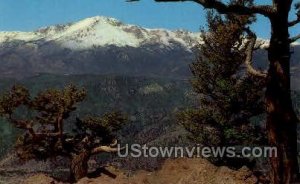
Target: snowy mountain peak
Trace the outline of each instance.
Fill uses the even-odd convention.
[[[117,25],[121,25],[122,23],[116,19],[107,17],[99,16],[94,16],[96,17],[87,18],[82,20],[78,22],[65,24],[60,24],[39,29],[35,32],[42,33],[53,34],[64,31],[70,28],[70,27],[75,30],[81,30],[85,29],[89,27],[93,27],[97,24],[106,24]]]
[[[182,30],[172,31],[164,29],[149,29],[140,27],[135,25],[125,24],[116,19],[102,16],[94,16],[96,17],[87,18],[77,22],[46,27],[33,32],[0,32],[0,45],[4,44],[11,41],[18,41],[29,42],[33,45],[35,42],[42,43],[52,42],[64,48],[68,48],[74,50],[84,50],[95,47],[103,47],[111,45],[119,47],[123,47],[127,46],[132,47],[140,47],[146,45],[159,45],[163,48],[176,47],[178,46],[190,51],[197,44],[201,43],[201,33],[194,33]],[[269,42],[261,39],[258,42],[262,49],[268,47]]]
[[[189,64],[193,61],[195,56],[192,52],[197,44],[202,43],[201,34],[180,30],[174,31],[163,29],[149,29],[134,25],[125,24],[115,19],[111,18],[96,16],[72,23],[51,26],[39,29],[32,32],[0,32],[0,77],[8,77],[19,78],[36,76],[41,73],[62,74],[70,75],[75,74],[127,75],[134,76],[166,77],[166,73],[171,78],[186,77],[190,75]],[[263,58],[255,63],[262,63],[258,66],[264,68],[266,50],[262,50],[258,52],[255,58]],[[266,48],[269,44],[268,40],[258,39],[257,46],[261,48]],[[295,65],[299,55],[295,55],[291,63],[295,66],[292,72],[297,73],[299,67]],[[295,49],[299,49],[300,47],[295,47]]]
[[[133,47],[139,47],[145,45],[158,44],[163,47],[182,46],[188,50],[197,44],[200,36],[200,33],[193,33],[185,31],[171,31],[163,29],[148,29],[133,25],[125,24],[116,19],[100,16],[88,18],[77,22],[46,27],[33,32],[0,32],[0,44],[9,41],[16,40],[34,43],[33,42],[42,40],[46,42],[53,41],[57,44],[61,45],[62,47],[79,50],[88,49],[92,47],[101,47],[110,45],[114,45],[120,47],[128,46]]]

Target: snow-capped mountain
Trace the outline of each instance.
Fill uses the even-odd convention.
[[[63,47],[71,49],[81,50],[99,46],[102,47],[112,45],[120,47],[128,46],[137,48],[147,44],[160,44],[163,46],[171,46],[174,44],[179,44],[189,49],[196,45],[198,39],[199,41],[200,33],[193,33],[185,31],[171,31],[163,29],[148,29],[132,25],[125,24],[113,18],[97,16],[96,17],[88,18],[78,22],[64,25],[59,25],[42,28],[33,32],[0,32],[0,43],[4,44],[11,41],[16,40],[27,42],[37,42],[41,40],[45,42],[53,41]]]
[[[61,74],[104,74],[146,76],[152,76],[178,78],[187,78],[190,74],[188,65],[193,61],[195,56],[193,50],[197,44],[202,42],[200,32],[196,33],[180,30],[176,31],[172,31],[164,29],[149,29],[133,25],[125,24],[115,19],[111,18],[97,16],[97,17],[88,18],[81,21],[62,25],[57,25],[39,29],[32,32],[0,32],[0,77],[11,77],[20,78],[34,76],[40,73]],[[262,48],[256,53],[255,60],[259,63],[265,63],[259,66],[265,67],[266,61],[266,53],[264,50],[270,43],[266,40],[258,39],[257,44]],[[295,45],[293,49],[295,53],[292,62],[292,71],[299,71],[300,50],[300,46]]]
[[[57,25],[39,29],[32,32],[0,32],[0,77],[21,77],[32,76],[41,73],[68,74],[102,74],[131,75],[164,76],[171,77],[186,76],[189,72],[187,67],[193,57],[192,50],[199,43],[200,33],[194,33],[181,30],[173,31],[162,29],[151,29],[143,28],[138,26],[125,24],[115,19],[111,18],[97,16],[97,17],[88,18],[78,22],[61,25]]]

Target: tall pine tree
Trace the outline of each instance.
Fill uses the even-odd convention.
[[[208,32],[202,31],[204,44],[199,45],[199,54],[196,62],[190,66],[193,76],[191,83],[194,90],[198,95],[199,99],[199,108],[188,110],[180,114],[179,119],[186,129],[192,133],[194,138],[197,142],[207,146],[224,146],[251,145],[262,143],[263,137],[259,126],[252,121],[253,118],[264,113],[263,97],[264,81],[260,78],[254,77],[246,72],[245,60],[247,56],[245,52],[251,40],[245,38],[246,33],[251,31],[246,27],[256,19],[250,16],[238,16],[231,14],[223,16],[211,10],[207,15],[208,27]],[[226,159],[219,159],[223,164]]]

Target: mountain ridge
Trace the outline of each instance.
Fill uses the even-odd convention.
[[[34,41],[42,39],[49,41],[53,41],[57,40],[64,41],[59,39],[63,37],[74,39],[70,34],[75,34],[75,35],[86,39],[89,34],[95,36],[91,38],[100,38],[95,40],[89,39],[90,45],[79,46],[74,48],[70,43],[64,45],[66,48],[79,49],[87,48],[95,45],[102,46],[112,45],[138,47],[153,39],[157,42],[160,41],[161,44],[170,45],[172,41],[178,42],[190,49],[199,43],[202,43],[200,32],[193,32],[181,29],[175,30],[171,30],[160,28],[151,29],[131,24],[126,24],[114,18],[101,16],[93,16],[95,17],[86,18],[76,22],[74,22],[43,27],[31,32],[13,31],[0,31],[0,44],[11,40]],[[269,41],[265,39],[259,38],[257,43],[264,48],[267,46]],[[105,40],[101,40],[101,37],[109,36]],[[294,43],[294,45],[299,45],[300,43]]]
[[[191,74],[188,66],[194,61],[197,54],[197,45],[202,43],[200,32],[195,33],[182,30],[172,31],[165,29],[149,29],[134,25],[122,23],[116,19],[105,17],[97,16],[71,23],[45,27],[32,32],[0,32],[0,78],[21,78],[33,76],[43,73],[66,75],[89,74],[120,75],[177,78],[189,78]],[[267,64],[267,55],[265,49],[268,45],[268,40],[258,39],[257,44],[262,48],[255,52],[254,62],[259,67],[266,68]],[[293,72],[293,76],[298,76],[297,72],[300,67],[300,46],[296,44],[293,47],[294,53],[291,64]]]
[[[0,32],[0,44],[14,40],[19,40],[27,42],[34,42],[42,39],[46,41],[56,41],[66,48],[82,50],[95,46],[104,46],[113,45],[122,47],[126,46],[135,47],[139,47],[148,43],[160,43],[163,45],[168,46],[175,42],[181,44],[189,49],[193,47],[197,44],[197,38],[200,37],[200,33],[194,33],[182,30],[172,31],[165,29],[151,29],[129,24],[125,24],[116,19],[99,16],[94,16],[96,17],[87,18],[77,22],[44,27],[32,32]]]

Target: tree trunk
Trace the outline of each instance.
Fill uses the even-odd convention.
[[[277,157],[270,158],[270,162],[272,167],[271,176],[271,180],[273,184],[288,184],[293,182],[298,172],[297,149],[297,124],[298,120],[292,106],[290,80],[290,47],[288,25],[288,17],[289,7],[282,7],[278,11],[278,13],[271,18],[272,30],[272,35],[268,55],[270,64],[268,74],[266,96],[267,120],[267,125],[268,137],[270,145],[277,147]]]
[[[74,156],[71,161],[70,170],[70,174],[71,182],[75,182],[82,178],[87,176],[88,170],[88,161],[91,155],[89,151],[85,151],[83,152],[82,152],[78,155]]]

